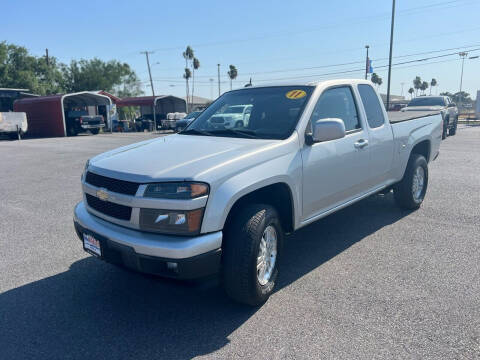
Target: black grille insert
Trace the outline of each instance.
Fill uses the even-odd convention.
[[[105,188],[113,192],[130,195],[135,195],[138,189],[139,185],[138,183],[115,179],[99,175],[91,172],[87,172],[85,181],[89,184],[93,185],[93,186]]]
[[[85,194],[88,206],[97,211],[104,214],[118,219],[123,220],[130,221],[132,208],[127,206],[122,205],[113,203],[107,201],[103,201],[89,194]]]

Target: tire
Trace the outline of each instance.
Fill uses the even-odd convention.
[[[100,134],[99,133],[100,129],[96,128],[98,129],[90,129],[90,132],[94,135]]]
[[[448,117],[446,117],[443,122],[443,123],[442,140],[446,139],[447,135],[448,125],[449,120]]]
[[[237,121],[235,124],[235,126],[236,128],[241,127],[243,127],[243,121]]]
[[[449,136],[453,136],[456,135],[457,126],[458,122],[458,117],[454,122],[453,126],[449,129],[449,133],[448,134]]]
[[[412,154],[408,162],[405,173],[401,181],[394,186],[394,197],[398,206],[404,209],[413,210],[419,208],[424,199],[428,185],[428,165],[424,156],[417,154]],[[418,190],[419,183],[416,181],[421,181],[422,185],[421,190]],[[418,174],[423,174],[423,178]],[[417,186],[417,191],[413,188]]]
[[[278,274],[278,262],[281,255],[283,243],[283,232],[277,211],[269,205],[261,204],[249,205],[235,214],[233,220],[226,228],[223,248],[222,269],[222,280],[225,291],[235,301],[253,306],[257,306],[263,304],[273,292]],[[261,262],[266,266],[258,269],[259,254],[267,247],[261,246],[263,237],[269,238],[272,233],[273,228],[276,236],[276,255],[262,257],[271,261]],[[270,269],[270,270],[262,273],[262,269]],[[265,255],[269,254],[267,249]],[[273,262],[272,267],[268,265]]]

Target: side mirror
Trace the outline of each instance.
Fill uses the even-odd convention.
[[[335,118],[328,118],[324,119],[320,119],[312,123],[312,134],[309,134],[307,138],[307,144],[310,145],[317,142],[323,142],[338,139],[345,137],[346,132],[344,123],[341,119]]]

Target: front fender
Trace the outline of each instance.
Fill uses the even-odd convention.
[[[215,189],[210,195],[208,200],[202,225],[202,233],[214,232],[223,229],[227,217],[235,202],[244,196],[254,191],[273,184],[280,183],[284,183],[289,187],[292,197],[294,220],[294,227],[297,227],[298,212],[301,207],[301,192],[302,164],[300,152],[286,154],[267,162],[262,163],[245,171],[234,175],[226,180],[222,183],[216,185]]]

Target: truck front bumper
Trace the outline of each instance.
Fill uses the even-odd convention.
[[[125,266],[136,271],[157,275],[181,279],[190,279],[204,277],[218,272],[220,268],[222,235],[221,231],[193,237],[174,236],[149,233],[123,227],[103,220],[89,213],[82,201],[74,209],[74,224],[77,235],[83,242],[83,234],[91,235],[100,242],[102,250],[101,260]]]

